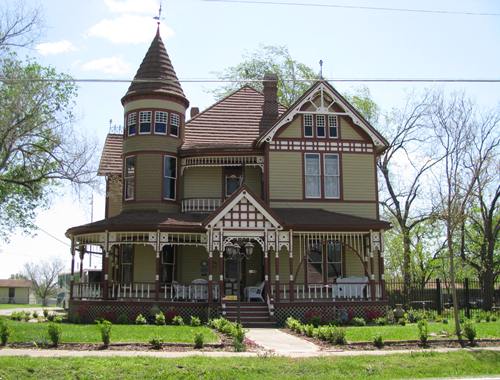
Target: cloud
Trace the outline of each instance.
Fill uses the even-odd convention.
[[[104,0],[105,4],[110,11],[116,13],[137,13],[148,14],[152,17],[158,14],[159,2],[156,0]]]
[[[38,44],[36,46],[36,50],[42,55],[52,55],[75,51],[77,50],[73,43],[67,40],[62,40],[55,42],[50,42]]]
[[[80,66],[82,70],[87,71],[101,72],[101,73],[117,75],[121,75],[130,73],[130,65],[119,57],[106,57],[103,58],[92,60],[84,63]]]
[[[87,36],[100,37],[106,39],[113,43],[120,44],[138,44],[148,42],[153,38],[156,27],[156,23],[153,19],[153,17],[126,14],[112,19],[104,19],[91,27],[87,32]],[[172,29],[164,25],[161,26],[162,36],[165,38],[171,37],[174,33]]]

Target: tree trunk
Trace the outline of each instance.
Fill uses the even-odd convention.
[[[488,267],[484,269],[481,283],[482,287],[483,299],[482,306],[484,310],[491,310],[493,305],[494,281],[493,267]]]
[[[403,238],[403,287],[404,303],[406,307],[409,307],[410,300],[411,280],[411,269],[410,264],[411,256],[410,248],[411,244],[410,239],[410,234],[407,229],[403,228],[402,230]]]
[[[459,313],[459,309],[457,293],[455,279],[455,265],[454,260],[453,247],[452,234],[450,229],[448,226],[447,231],[447,242],[449,258],[450,268],[450,278],[452,295],[453,307],[455,323],[455,332],[460,342],[461,340],[461,331]],[[450,222],[448,222],[449,227]]]

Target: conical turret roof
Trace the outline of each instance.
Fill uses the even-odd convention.
[[[157,32],[127,92],[122,99],[122,103],[130,96],[137,95],[170,94],[182,98],[187,105],[190,104],[186,98],[160,35],[158,27]],[[160,81],[134,82],[138,79],[158,80]]]

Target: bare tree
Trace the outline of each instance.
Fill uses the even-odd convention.
[[[54,296],[56,293],[58,285],[57,286],[58,275],[64,270],[64,263],[59,259],[52,259],[52,260],[36,264],[34,263],[25,263],[23,274],[32,282],[35,293],[42,301],[43,306],[46,306],[48,302],[48,298]]]
[[[38,37],[41,31],[41,10],[37,8],[31,9],[26,9],[24,1],[19,1],[15,6],[4,6],[0,12],[0,52],[10,49],[30,46]]]

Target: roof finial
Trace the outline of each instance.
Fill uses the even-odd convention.
[[[323,60],[321,60],[319,61],[320,67],[320,78],[321,80],[325,79],[323,77]]]
[[[160,0],[159,10],[158,11],[158,15],[154,17],[153,17],[156,21],[157,19],[158,30],[157,30],[159,34],[159,29],[161,17],[162,7],[162,1]]]

